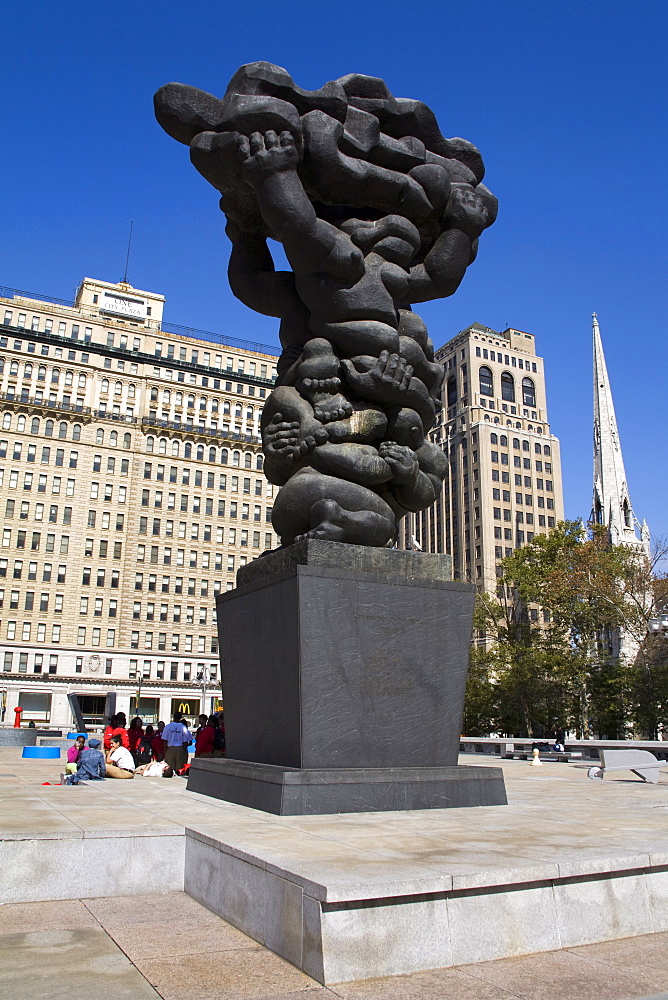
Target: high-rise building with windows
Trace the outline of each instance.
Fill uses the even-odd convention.
[[[0,288],[0,509],[4,515],[0,551],[0,690],[5,724],[14,720],[13,707],[23,707],[23,720],[70,727],[69,693],[77,693],[87,720],[101,722],[106,692],[116,692],[117,708],[153,723],[179,710],[192,717],[211,706],[201,705],[198,675],[210,678],[210,694],[220,694],[214,595],[234,585],[236,568],[278,543],[270,525],[274,488],[264,478],[258,417],[276,376],[276,357],[261,345],[221,338],[162,322],[164,297],[129,286],[85,278],[73,303]]]
[[[539,533],[545,533],[564,517],[559,442],[550,430],[547,411],[544,363],[536,354],[534,335],[510,328],[500,333],[475,322],[435,352],[445,371],[441,408],[429,439],[443,448],[450,462],[440,499],[428,510],[406,517],[399,544],[452,555],[454,578],[469,581],[490,592],[496,591],[498,561]]]

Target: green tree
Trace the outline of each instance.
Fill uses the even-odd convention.
[[[548,535],[539,535],[500,563],[497,595],[479,594],[475,621],[477,644],[473,656],[475,667],[470,689],[471,708],[464,717],[473,724],[482,725],[487,717],[494,722],[491,727],[508,734],[520,731],[529,736],[550,734],[557,724],[575,731],[580,738],[591,737],[594,733],[611,738],[623,738],[632,726],[641,724],[646,731],[656,732],[668,704],[668,666],[648,650],[647,621],[657,601],[652,562],[630,547],[610,545],[606,529],[596,524],[585,530],[580,521],[563,521]],[[641,650],[633,669],[615,656],[613,638],[623,628]],[[492,689],[486,696],[482,689],[485,675]]]

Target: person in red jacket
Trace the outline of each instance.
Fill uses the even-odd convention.
[[[217,721],[215,717],[211,716],[207,720],[206,724],[199,729],[196,740],[195,757],[212,757],[214,749],[214,740]]]
[[[157,732],[151,742],[152,755],[156,761],[163,761],[165,756],[166,742],[162,737],[162,733],[166,724],[162,721],[159,721],[157,725]]]
[[[110,719],[110,723],[105,729],[103,739],[103,743],[105,751],[109,751],[111,747],[111,739],[112,735],[118,735],[121,737],[122,745],[129,750],[129,745],[128,734],[125,728],[126,722],[126,717],[124,713],[118,713]]]
[[[144,735],[144,731],[141,717],[134,717],[131,721],[127,734],[129,744],[129,748],[132,754],[136,754],[138,745]]]

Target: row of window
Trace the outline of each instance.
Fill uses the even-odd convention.
[[[16,559],[13,564],[12,579],[23,579],[24,560],[20,559]],[[42,569],[42,582],[52,582],[53,564],[49,562],[44,562]],[[38,563],[32,561],[28,563],[27,576],[28,581],[37,581]],[[58,564],[57,569],[56,582],[60,584],[66,582],[66,576],[67,568],[66,564]],[[7,578],[9,573],[8,558],[0,558],[0,579]]]
[[[60,384],[62,375],[62,384],[67,387],[72,387],[76,386],[80,389],[85,389],[87,385],[87,377],[85,373],[77,373],[66,368],[63,373],[59,367],[49,368],[49,376],[47,380],[47,367],[43,365],[34,365],[30,362],[26,362],[23,366],[22,380],[31,381],[34,377],[36,382],[49,382],[55,385]],[[10,377],[19,377],[19,361],[11,360],[8,365],[8,373]],[[4,374],[6,366],[5,358],[0,358],[0,375]],[[105,378],[107,389],[102,391],[108,391],[109,381]],[[133,384],[131,396],[135,394],[135,388]],[[116,385],[121,386],[120,381]],[[122,390],[118,389],[118,394]]]
[[[181,664],[177,661],[171,661],[167,671],[167,661],[157,659],[155,676],[157,680],[167,679],[174,681],[180,679],[178,675]],[[150,680],[153,670],[153,663],[149,658],[142,661],[141,673],[138,659],[131,659],[129,673],[131,679],[141,676],[143,680]],[[182,680],[188,682],[191,678],[193,663],[186,661],[182,665]],[[215,681],[217,674],[217,669],[215,665],[209,665],[211,679]],[[207,664],[197,663],[197,673],[202,673]],[[215,642],[216,648],[212,651],[217,652],[217,642]]]
[[[479,393],[484,396],[495,396],[494,378],[490,368],[482,365],[479,370]],[[500,377],[501,387],[501,399],[507,402],[515,402],[515,384],[513,376],[508,372],[503,372]],[[535,385],[532,379],[528,377],[524,377],[521,384],[522,390],[522,402],[525,407],[536,407]]]
[[[37,445],[27,445],[25,455],[23,451],[23,443],[15,442],[11,451],[11,461],[21,461],[23,457],[27,463],[35,463],[37,459]],[[57,447],[54,451],[54,464],[58,467],[65,467],[65,450]],[[70,450],[67,463],[69,468],[76,469],[78,465],[79,452],[75,450]],[[49,464],[51,457],[51,447],[43,446],[41,450],[40,464]],[[0,444],[0,458],[7,456],[7,442],[3,440]],[[129,460],[125,460],[126,476],[129,470]]]
[[[172,406],[177,408],[196,409],[202,412],[219,413],[230,415],[232,403],[228,398],[221,400],[217,397],[200,396],[198,401],[193,393],[186,393],[165,389],[161,391],[155,386],[150,389],[150,403],[160,402],[163,409],[171,410]],[[253,406],[247,406],[246,413],[248,419],[253,419],[255,412]],[[235,416],[242,417],[242,405],[238,402],[235,406]],[[104,379],[102,383],[102,393],[109,392],[109,380]],[[116,382],[115,394],[119,395],[121,391],[122,382]],[[255,396],[255,386],[247,386],[249,396]],[[264,399],[266,395],[266,389],[259,389],[258,397]],[[244,388],[243,384],[237,384],[237,394],[242,394]],[[232,391],[232,383],[226,383],[226,391]]]
[[[263,468],[263,455],[248,451],[243,454],[243,463],[241,451],[234,450],[231,454],[227,448],[220,448],[220,456],[216,447],[210,445],[207,452],[204,445],[193,446],[189,441],[184,443],[176,439],[170,440],[164,437],[158,438],[156,448],[156,439],[152,436],[148,436],[146,440],[146,452],[151,453],[156,452],[162,455],[167,455],[169,445],[169,451],[173,457],[178,457],[183,443],[183,458],[194,458],[198,461],[205,461],[205,456],[210,463],[231,464],[235,467],[243,467],[247,469],[255,468],[260,472]],[[145,468],[151,468],[151,463],[145,463]],[[145,478],[151,478],[145,474]]]
[[[209,352],[204,352],[201,363],[206,367],[211,367],[230,372],[234,372],[234,358],[226,355],[226,364],[223,366],[223,356],[217,354],[212,357]],[[268,378],[272,377],[275,370],[266,364],[248,360],[248,374],[253,377]],[[165,356],[169,359],[177,359],[176,353],[177,347],[173,344],[166,344],[166,352],[163,352],[164,343],[157,341],[155,345],[155,357]],[[236,373],[240,375],[246,373],[246,359],[236,358]],[[199,350],[191,348],[190,364],[199,364]],[[187,347],[178,347],[178,360],[187,361]]]
[[[186,372],[180,369],[153,367],[153,378],[162,378],[169,381],[175,381],[181,384],[188,383],[192,386],[200,385],[204,389],[223,390],[230,393],[234,391],[232,381],[223,382],[220,378],[205,376],[199,376],[193,372]],[[256,386],[237,382],[236,387],[236,395],[243,395],[245,390],[248,396],[256,396]],[[267,390],[259,386],[257,393],[258,398],[265,399]],[[111,359],[104,359],[104,368],[111,368]],[[116,366],[120,370],[124,370],[124,362],[118,361]],[[136,366],[130,365],[131,373],[136,372]],[[242,377],[244,373],[239,372],[237,377]],[[275,374],[271,374],[271,381],[275,378]]]
[[[95,586],[102,588],[108,585],[113,589],[118,589],[120,582],[120,570],[113,570],[107,575],[107,568],[98,568],[95,577]],[[81,582],[83,586],[92,586],[91,581],[93,572],[91,567],[83,567]]]
[[[165,651],[193,653],[191,652],[205,653],[210,652],[215,654],[218,650],[218,641],[216,637],[160,633],[155,633],[151,631],[145,631],[142,635],[141,648],[148,650],[155,649]],[[140,631],[131,631],[130,649],[140,649]],[[86,643],[85,635],[76,642]],[[86,631],[85,627],[80,627],[79,634]]]
[[[44,318],[43,333],[55,333],[59,336],[63,337],[67,336],[67,326],[65,321],[59,321],[55,331],[53,318]],[[19,329],[27,329],[27,314],[23,312],[18,312],[15,326]],[[40,332],[41,316],[34,314],[31,319],[30,330],[34,332]],[[78,340],[81,335],[80,324],[76,323],[71,325],[69,337],[73,340]],[[4,315],[4,325],[13,326],[13,311],[6,309]],[[84,342],[90,342],[92,335],[92,327],[84,326],[83,336]],[[19,341],[19,345],[23,344]]]
[[[27,491],[32,491],[35,480],[35,475],[31,472],[23,472],[22,490]],[[19,476],[20,474],[18,470],[10,470],[8,481],[8,487],[11,489],[19,489]],[[38,493],[46,493],[48,478],[46,474],[39,474],[36,481]],[[57,495],[61,494],[62,484],[62,477],[58,476],[52,477],[51,493]],[[75,487],[75,478],[68,478],[66,481],[65,495],[70,496],[74,495]],[[0,487],[2,487],[4,480],[4,469],[0,469]],[[127,488],[120,488],[124,490]]]
[[[55,333],[59,336],[91,343],[93,328],[87,325],[81,331],[81,323],[72,323],[68,333],[66,321],[58,321],[58,326],[54,329],[54,320],[49,317],[44,319],[44,327],[40,326],[43,317],[33,313],[29,329],[33,332]],[[235,359],[230,356],[225,356],[225,363],[222,355],[204,351],[200,363],[200,350],[191,348],[190,364],[201,364],[205,367],[213,367],[223,371],[233,372],[235,368]],[[164,351],[164,342],[156,341],[154,350],[155,356],[184,361],[188,360],[186,347],[168,343]],[[267,364],[248,360],[248,374],[253,377],[270,378],[275,374],[275,369]],[[18,311],[16,319],[16,328],[27,329],[27,313]],[[236,358],[236,374],[246,374],[246,359]],[[13,326],[14,310],[5,309],[3,325]],[[120,332],[118,346],[122,349],[129,349],[129,336]],[[116,347],[116,332],[107,331],[106,342],[108,347]],[[141,337],[134,336],[132,350],[138,353],[141,349]],[[22,341],[16,341],[15,350],[22,349]],[[151,317],[151,307],[147,306],[147,316]],[[97,296],[93,296],[93,301],[97,302]]]
[[[251,477],[242,477],[240,490],[240,477],[231,475],[229,485],[231,492],[242,492],[246,494],[253,492],[255,496],[261,496],[264,483],[268,497],[273,495],[273,487],[263,479],[254,479],[254,485],[251,491]],[[205,473],[199,469],[195,469],[193,479],[193,485],[211,490],[216,489],[215,474],[211,472]],[[178,480],[178,468],[170,465],[168,473],[165,465],[158,464],[155,469],[155,478],[158,483],[168,481],[175,485]],[[181,471],[181,485],[191,485],[191,469],[185,466]],[[228,490],[228,478],[226,474],[218,474],[218,490]],[[144,463],[143,479],[152,479],[154,474],[152,463]],[[99,471],[101,462],[96,464],[95,459],[102,456],[94,456],[93,471]],[[160,503],[155,506],[160,506],[162,502],[162,493],[158,490],[154,496],[160,497]],[[108,459],[108,465],[114,459]]]
[[[475,352],[477,357],[481,357],[507,366],[514,367],[537,373],[537,364],[533,362],[505,354],[499,351],[490,350],[488,355],[487,349],[476,346]]]
[[[24,642],[35,641],[39,643],[47,642],[47,623],[34,623],[27,621],[21,623],[14,620],[8,620],[6,624],[6,639],[10,641],[18,639]],[[50,627],[49,636],[51,642],[56,643],[60,642],[62,625],[53,623]]]
[[[50,523],[58,523],[60,507],[56,504],[35,503],[34,508],[33,518],[37,523],[46,520]],[[30,516],[30,501],[16,501],[12,499],[6,499],[5,506],[5,519],[13,519],[17,512],[20,520],[28,520]],[[69,526],[72,522],[72,506],[64,506],[62,510],[62,524]],[[20,503],[20,507],[16,506]]]
[[[94,617],[102,617],[104,606],[103,598],[97,598],[93,599],[83,596],[80,599],[80,607],[79,611],[80,615],[88,615],[89,611],[89,605],[91,606]],[[117,617],[118,607],[118,601],[115,599],[108,599],[107,616],[113,618]]]
[[[49,611],[51,596],[49,592],[41,592],[38,597],[35,591],[26,591],[24,595],[23,610],[28,611],[38,610],[41,612],[45,612]],[[18,610],[20,602],[20,590],[11,590],[7,598],[9,610]],[[56,593],[51,610],[57,613],[62,613],[64,605],[64,595]],[[0,588],[0,608],[5,607],[6,594],[4,588]]]
[[[513,521],[511,509],[507,508],[503,510],[503,521]],[[493,516],[495,520],[502,520],[502,509],[494,506],[493,511]],[[547,527],[554,527],[555,521],[554,517],[547,516]],[[520,523],[524,520],[524,516],[522,512],[517,512],[515,520]],[[539,526],[545,526],[545,515],[539,515]],[[554,509],[554,503],[548,497],[547,509]],[[526,517],[528,522],[529,517],[534,518],[532,514],[527,513]],[[543,504],[540,503],[537,505],[542,508]]]
[[[31,551],[40,551],[43,533],[34,531],[29,534],[26,530],[20,529],[16,531],[15,549],[25,549],[28,541]],[[44,551],[49,552],[57,551],[61,554],[69,554],[70,535],[61,535],[57,544],[55,533],[47,533],[44,537]],[[12,528],[3,528],[2,539],[2,547],[10,547],[12,543]]]
[[[216,507],[217,516],[248,521],[252,520],[256,523],[262,522],[262,506],[254,503],[251,519],[251,504],[242,502],[218,500]],[[162,519],[157,517],[150,519],[145,516],[140,518],[139,527],[139,535],[149,534],[149,526],[153,535],[160,535],[162,530]],[[199,497],[194,497],[193,502],[192,513],[210,516],[214,513],[213,509],[214,503],[211,498],[206,498],[204,508],[202,508]],[[174,521],[167,519],[165,523],[165,533],[168,538],[174,536]],[[186,538],[186,522],[178,522],[178,537]],[[188,512],[188,495],[182,495],[181,499],[180,512]],[[175,494],[168,494],[167,501],[167,510],[176,510],[174,499]],[[199,538],[200,525],[192,523],[190,538]],[[266,507],[264,519],[265,523],[271,523],[273,507]],[[205,541],[211,529],[211,525],[203,525]],[[157,508],[162,506],[162,499],[156,505]]]
[[[136,573],[134,591],[143,591],[146,584],[146,590],[150,593],[158,593],[158,579],[156,574]],[[190,596],[195,596],[197,588],[197,580],[193,578],[186,578],[175,576],[173,594],[186,594]],[[160,584],[160,593],[171,593],[172,577],[163,575]],[[199,595],[203,597],[209,595],[209,580],[200,580]],[[213,594],[220,592],[220,581],[213,581]],[[242,556],[239,561],[242,566],[246,564],[246,557]],[[230,558],[234,561],[233,557],[228,557],[228,570]]]
[[[100,523],[102,530],[110,530],[112,516],[109,511],[101,512]],[[114,516],[115,531],[124,531],[124,521],[125,515],[117,512]],[[88,527],[95,528],[98,520],[98,512],[92,509],[88,511],[87,523]]]
[[[139,544],[137,548],[137,562],[147,562],[154,564],[172,565],[173,561],[175,565],[185,565],[185,549],[178,549],[174,550],[169,546],[164,547],[160,558],[160,546]],[[259,548],[261,544],[262,533],[258,531],[251,531],[244,529],[228,528],[227,533],[227,541],[229,545],[248,547],[251,542],[253,548]],[[202,568],[209,569],[222,570],[224,556],[220,553],[200,552]],[[225,528],[216,528],[216,542],[225,544]],[[272,535],[267,531],[264,535],[264,548],[270,548],[272,541]],[[197,566],[197,554],[193,549],[190,554],[190,566]],[[92,540],[86,539],[86,550],[90,541],[91,552],[86,551],[86,555],[92,555]]]
[[[490,443],[494,445],[500,444],[501,447],[508,447],[508,437],[505,435],[500,435],[500,437],[495,433],[490,433]],[[512,448],[517,450],[530,451],[530,442],[525,439],[520,442],[519,438],[516,437],[512,438]],[[534,446],[534,450],[536,454],[543,454],[548,456],[552,453],[549,445],[541,445],[541,443],[535,441]]]
[[[532,423],[527,423],[526,430],[531,433],[535,430],[536,434],[543,434],[543,428],[539,424],[534,427]],[[506,419],[505,423],[508,428],[514,427],[518,430],[522,430],[522,422]],[[500,417],[496,416],[492,418],[489,414],[485,413],[484,420],[498,425],[502,422]],[[523,415],[528,418],[530,412],[533,420],[537,419],[536,411],[529,411],[525,409]],[[489,408],[494,410],[494,401],[489,399]],[[501,408],[507,412],[508,404],[503,403]],[[481,397],[480,406],[485,407],[485,400]],[[511,411],[515,413],[515,407],[511,407]]]
[[[30,423],[30,434],[47,437],[53,437],[56,430],[56,422],[52,419],[47,419],[43,425],[39,417],[32,417]],[[67,439],[69,425],[67,421],[59,421],[57,427],[57,435],[59,439]],[[2,417],[2,429],[11,430],[13,422],[13,412],[5,411]],[[21,433],[27,430],[27,417],[20,413],[16,418],[16,430]],[[76,423],[71,425],[71,440],[76,441],[81,440],[82,424]],[[109,434],[108,441],[110,446],[115,447],[119,445],[119,432],[113,429]],[[131,435],[128,431],[122,434],[122,447],[130,450],[132,442]],[[105,431],[102,427],[96,430],[96,443],[100,445],[105,443]],[[0,444],[7,448],[7,442],[3,440]],[[189,452],[186,457],[191,457]]]
[[[56,429],[56,422],[52,419],[46,420],[42,429],[40,418],[34,416],[31,420],[30,434],[52,437]],[[4,411],[2,421],[2,428],[9,431],[12,427],[13,415],[10,411]],[[67,439],[68,433],[68,422],[60,421],[57,428],[57,436],[61,439]],[[16,424],[16,431],[21,432],[26,431],[27,419],[25,415],[18,414]],[[72,425],[72,440],[77,441],[81,439],[82,425],[77,423]],[[8,442],[3,442],[6,448]]]
[[[72,362],[77,362],[77,351],[70,349],[66,349],[62,347],[55,347],[53,356],[59,360],[66,360]],[[45,343],[40,343],[39,355],[46,357],[50,356],[50,346]],[[26,348],[28,353],[35,354],[37,345],[34,341],[27,341]],[[23,340],[13,340],[13,349],[20,352],[23,348]],[[82,364],[88,364],[90,355],[85,352],[81,352],[80,359]],[[8,348],[8,337],[0,337],[0,348]],[[137,365],[133,364],[130,366],[133,373],[137,373]],[[86,343],[91,342],[87,340]]]
[[[48,657],[48,674],[56,674],[58,666],[58,654],[47,654],[35,653],[33,663],[33,673],[40,674],[44,671],[46,655]],[[7,650],[4,654],[3,668],[3,672],[11,672],[14,668],[14,653]],[[28,665],[28,652],[20,652],[17,667],[19,673],[26,673]]]
[[[509,490],[505,490],[493,489],[492,494],[492,499],[497,502],[502,501],[509,504],[511,500],[511,495]],[[515,494],[515,501],[516,505],[520,505],[533,506],[533,496],[530,494],[523,494],[517,491]],[[545,497],[537,496],[537,507],[543,507],[547,506],[547,509],[554,509],[554,499],[548,497],[545,504]]]
[[[146,621],[156,621],[167,622],[171,610],[173,623],[180,624],[194,624],[196,619],[200,625],[206,625],[208,617],[208,607],[200,606],[198,610],[193,606],[172,605],[171,609],[167,603],[158,605],[149,601],[144,607],[140,601],[133,603],[133,620],[141,620],[143,611],[143,616]],[[212,623],[217,623],[216,612],[214,608],[212,615]],[[88,614],[83,609],[80,614]]]

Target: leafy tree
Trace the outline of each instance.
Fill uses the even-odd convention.
[[[590,525],[586,531],[580,521],[563,521],[548,535],[539,535],[501,562],[496,595],[478,594],[475,623],[477,637],[464,721],[472,727],[511,734],[550,735],[558,725],[575,731],[583,739],[595,733],[609,738],[624,738],[634,726],[655,734],[662,720],[668,719],[668,640],[647,640],[647,622],[658,598],[652,563],[643,554],[625,546],[611,546],[604,526]],[[632,665],[619,658],[614,639],[622,628],[639,654]]]

